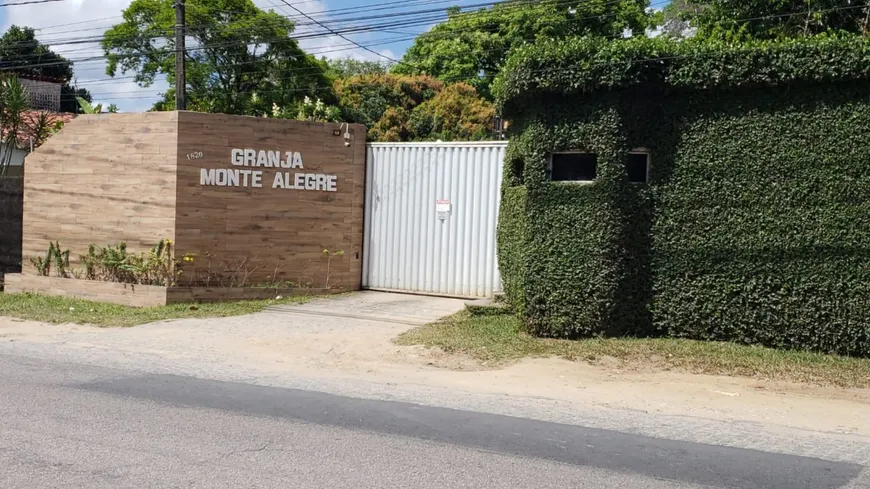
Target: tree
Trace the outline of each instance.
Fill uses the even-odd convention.
[[[701,7],[697,5],[689,4],[690,0],[671,0],[669,4],[662,9],[661,24],[662,35],[666,37],[677,39],[687,37],[692,34],[694,30],[690,20],[698,15],[698,12]]]
[[[341,118],[347,122],[363,124],[368,128],[367,137],[371,141],[470,140],[484,139],[490,136],[495,110],[492,103],[480,97],[474,88],[466,84],[447,85],[429,76],[411,76],[391,74],[368,74],[335,81],[335,89],[341,111]]]
[[[274,106],[295,108],[306,96],[320,97],[330,102],[332,97],[324,63],[305,53],[291,36],[295,23],[274,12],[259,10],[251,0],[186,0],[187,68],[186,75],[188,108],[199,111],[257,115],[269,114]],[[102,45],[108,59],[107,74],[134,72],[136,81],[143,87],[151,86],[158,75],[165,75],[170,85],[162,100],[154,105],[157,110],[174,110],[175,73],[174,50],[174,0],[134,0],[123,13],[124,21],[105,32]]]
[[[389,64],[376,61],[359,60],[349,56],[344,58],[335,60],[324,60],[328,67],[328,75],[335,79],[349,78],[354,76],[387,73],[389,69]]]
[[[490,98],[490,86],[502,63],[514,48],[522,44],[546,38],[561,38],[587,35],[619,38],[627,32],[640,35],[652,22],[652,16],[647,13],[648,0],[580,0],[573,2],[562,0],[506,0],[491,7],[472,12],[463,13],[456,7],[448,10],[448,19],[428,32],[419,36],[393,71],[402,74],[427,74],[447,82],[464,82],[469,84],[485,97]]]
[[[406,141],[411,139],[410,118],[411,111],[420,104],[434,97],[443,87],[443,83],[428,76],[409,76],[390,74],[371,74],[337,80],[334,85],[343,119],[348,122],[363,124],[368,128],[368,138],[373,141]]]
[[[322,122],[340,122],[341,118],[340,109],[336,106],[329,106],[325,104],[319,99],[313,101],[306,96],[296,116],[296,120]]]
[[[91,95],[86,89],[73,87],[70,83],[73,78],[73,63],[62,56],[52,51],[47,45],[43,44],[36,39],[34,29],[27,27],[21,27],[13,25],[0,37],[0,71],[13,73],[19,76],[54,80],[63,83],[61,93],[61,112],[76,112],[77,106],[75,97],[81,97],[91,101]]]
[[[492,131],[495,115],[495,108],[492,103],[480,97],[474,88],[464,83],[448,85],[432,98],[415,107],[411,113],[410,120],[411,130],[416,140],[484,140],[492,137]]]
[[[296,112],[275,105],[270,113],[263,115],[267,117],[282,119],[287,119],[316,122],[341,122],[341,111],[338,106],[324,104],[320,98],[313,101],[306,96]]]
[[[686,0],[688,6],[695,7],[683,13],[683,18],[698,28],[698,34],[707,37],[728,38],[737,36],[745,38],[766,39],[807,36],[828,32],[846,32],[870,35],[870,6],[865,2],[856,0]]]

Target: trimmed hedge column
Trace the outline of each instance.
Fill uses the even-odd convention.
[[[526,319],[532,332],[539,335],[565,337],[600,335],[644,334],[650,331],[650,318],[646,307],[651,289],[648,268],[648,232],[636,232],[649,229],[648,206],[639,204],[647,198],[642,187],[628,183],[625,165],[629,149],[620,111],[606,100],[569,114],[555,109],[534,113],[527,121],[523,134],[512,141],[506,171],[499,231],[499,256],[508,299]],[[551,152],[579,150],[597,154],[597,178],[595,182],[548,182],[547,171]]]

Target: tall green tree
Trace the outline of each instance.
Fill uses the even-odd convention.
[[[299,105],[305,96],[318,97],[329,101],[331,97],[330,81],[325,74],[326,64],[305,53],[291,36],[295,23],[272,11],[266,12],[256,7],[251,0],[186,0],[187,46],[187,90],[188,108],[206,112],[259,115],[271,112],[274,106],[287,107]],[[165,75],[171,87],[154,107],[158,110],[174,109],[175,77],[174,0],[134,0],[123,13],[123,22],[114,26],[105,33],[102,46],[108,59],[107,74],[133,72],[139,85],[145,87],[152,85],[158,75]]]
[[[870,5],[863,0],[685,0],[687,8],[682,12],[682,18],[698,29],[698,35],[708,37],[726,38],[738,36],[743,38],[768,39],[808,36],[829,32],[859,33],[866,36],[870,33]]]
[[[461,12],[457,7],[448,10],[448,19],[416,39],[394,71],[403,74],[426,74],[448,82],[464,82],[469,84],[485,97],[490,97],[490,86],[502,63],[514,48],[525,43],[547,38],[560,38],[589,35],[619,38],[626,33],[641,34],[652,22],[648,0],[506,0],[491,7],[471,12]]]
[[[362,124],[368,128],[367,137],[373,141],[407,141],[413,138],[410,122],[410,116],[415,107],[432,98],[443,89],[443,83],[429,76],[410,76],[391,74],[368,74],[335,81],[335,90],[344,121]]]
[[[479,95],[474,88],[466,84],[446,84],[427,75],[368,74],[335,81],[335,89],[339,102],[341,117],[344,121],[363,124],[368,128],[367,136],[370,141],[381,141],[472,140],[486,139],[490,137],[495,111],[493,104]]]
[[[684,38],[694,33],[694,29],[691,20],[696,17],[701,6],[690,4],[690,0],[672,0],[662,9],[661,16],[661,22],[660,26],[663,36],[676,39]]]
[[[464,83],[456,83],[445,87],[433,97],[414,108],[410,116],[410,126],[415,140],[432,140],[455,141],[483,140],[492,138],[493,124],[496,113],[494,104],[480,97],[474,88]]]
[[[328,74],[335,79],[349,78],[355,76],[387,73],[389,69],[389,65],[383,62],[357,59],[348,56],[344,58],[330,60],[324,59],[328,68]]]
[[[51,50],[49,46],[42,43],[35,37],[35,32],[32,28],[13,25],[0,37],[0,71],[10,73],[25,77],[48,78],[63,83],[61,97],[61,112],[76,112],[78,107],[75,96],[91,101],[91,95],[86,89],[74,87],[71,83],[74,75],[72,62]]]

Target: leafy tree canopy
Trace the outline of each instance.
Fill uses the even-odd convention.
[[[563,38],[588,35],[618,38],[628,32],[639,34],[651,25],[653,16],[647,12],[649,0],[506,0],[490,8],[464,13],[455,8],[448,11],[448,19],[416,39],[394,71],[401,74],[427,74],[448,82],[464,82],[469,84],[485,97],[490,97],[490,83],[513,48],[525,43],[547,38]]]
[[[291,36],[295,23],[274,12],[259,10],[251,0],[186,0],[187,42],[187,87],[188,109],[199,111],[258,115],[271,112],[275,106],[284,107],[297,106],[308,95],[330,100],[331,96],[325,63],[305,53]],[[105,32],[102,46],[108,58],[107,73],[112,76],[119,72],[134,72],[141,87],[152,85],[158,75],[165,75],[171,87],[154,108],[158,110],[174,109],[175,68],[174,63],[174,31],[175,17],[173,0],[134,0],[123,13],[124,21]]]
[[[86,89],[73,87],[70,83],[74,75],[72,62],[53,51],[46,45],[36,39],[34,29],[27,27],[21,27],[13,25],[0,37],[0,71],[10,72],[23,77],[34,77],[55,80],[63,83],[61,97],[61,112],[76,112],[78,107],[75,96],[91,101],[91,95]]]
[[[689,4],[690,0],[672,0],[662,9],[660,21],[660,26],[663,36],[677,39],[687,37],[695,32],[690,19],[697,17],[697,11],[700,7],[694,4]]]
[[[332,60],[323,59],[328,67],[328,75],[335,79],[348,78],[359,75],[382,74],[387,73],[389,68],[389,64],[376,61],[360,60],[348,56],[344,58]]]
[[[400,141],[409,140],[411,136],[409,124],[410,113],[416,106],[433,97],[443,88],[443,83],[429,76],[409,76],[390,74],[369,74],[336,81],[334,87],[342,112],[343,119],[348,122],[363,124],[368,128],[368,136],[371,141]]]
[[[488,139],[495,112],[492,104],[480,97],[473,87],[463,84],[446,85],[440,81],[426,75],[414,76],[390,74],[367,74],[336,81],[335,88],[343,120],[366,125],[368,129],[368,139],[374,141],[452,140]]]
[[[698,29],[698,35],[707,37],[769,39],[810,36],[822,33],[837,32],[859,33],[863,35],[870,35],[870,5],[863,1],[852,0],[679,0],[684,5],[681,18],[688,21]]]
[[[67,82],[73,78],[72,63],[65,58],[51,51],[49,47],[36,40],[34,29],[27,27],[21,27],[13,25],[0,38],[0,70],[13,72],[21,76],[29,76],[47,78]]]
[[[457,83],[445,87],[432,98],[415,107],[411,113],[410,121],[414,139],[419,140],[482,140],[492,138],[491,132],[495,115],[495,108],[492,103],[480,97],[474,88],[464,83]]]

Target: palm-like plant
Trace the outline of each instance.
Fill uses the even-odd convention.
[[[18,146],[24,123],[24,112],[28,109],[27,91],[15,76],[7,76],[0,79],[0,130],[2,146],[0,150],[0,177],[7,175],[13,153]]]
[[[82,97],[76,97],[78,103],[81,109],[84,114],[98,114],[103,113],[102,104],[100,103],[93,105]],[[107,109],[107,112],[112,113],[117,112],[117,106],[114,104],[110,104]]]
[[[63,122],[47,112],[42,111],[30,113],[27,89],[14,75],[0,76],[0,144],[0,177],[7,176],[11,163],[11,159],[16,149],[31,150],[37,148],[47,140],[50,135],[62,128]],[[29,145],[20,148],[21,141],[29,139]]]
[[[79,106],[84,114],[95,114],[102,113],[102,104],[93,105],[82,97],[76,97]]]

